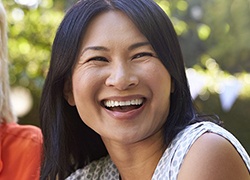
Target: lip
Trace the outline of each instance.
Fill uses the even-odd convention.
[[[131,96],[122,97],[120,96],[114,96],[106,98],[101,101],[101,105],[103,109],[107,112],[108,115],[115,119],[120,120],[131,120],[137,117],[143,110],[147,101],[147,100],[144,96],[138,95],[133,95]],[[134,99],[143,99],[143,103],[139,108],[124,112],[117,111],[113,111],[108,109],[105,107],[103,102],[107,100],[120,101],[129,101]]]

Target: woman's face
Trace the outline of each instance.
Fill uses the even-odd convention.
[[[157,56],[149,42],[126,15],[118,11],[110,11],[97,15],[91,22],[88,27],[83,39],[81,51],[76,66],[74,67],[72,79],[72,87],[65,85],[65,96],[71,106],[75,105],[84,123],[98,133],[104,139],[115,141],[121,143],[132,143],[144,140],[162,130],[164,122],[165,122],[169,112],[170,101],[171,81],[170,75]],[[67,91],[70,87],[71,91]]]

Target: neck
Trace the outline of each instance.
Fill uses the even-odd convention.
[[[139,142],[131,144],[123,144],[115,142],[112,142],[108,140],[104,139],[103,140],[111,158],[114,163],[118,169],[122,180],[133,179],[138,179],[136,180],[145,179],[151,179],[153,175],[155,169],[161,157],[165,150],[165,144],[163,139],[162,130],[152,136]]]

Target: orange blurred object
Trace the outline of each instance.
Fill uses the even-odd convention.
[[[40,175],[40,166],[42,146],[42,135],[41,131],[38,127],[30,125],[20,125],[16,123],[4,123],[0,125],[0,143],[1,141],[0,148],[0,179],[25,180],[38,180]]]

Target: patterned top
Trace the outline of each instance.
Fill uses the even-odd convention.
[[[244,161],[250,173],[250,160],[249,156],[245,150],[236,138],[230,133],[221,127],[213,123],[209,122],[200,122],[192,125],[188,126],[177,135],[163,154],[155,170],[153,175],[152,180],[161,180],[165,179],[170,180],[176,180],[182,163],[186,155],[194,142],[203,134],[207,132],[211,132],[219,135],[227,139],[236,149]],[[83,168],[78,170],[70,175],[66,180],[112,180],[119,180],[119,173],[116,167],[108,155],[96,161],[91,162],[91,163]]]

